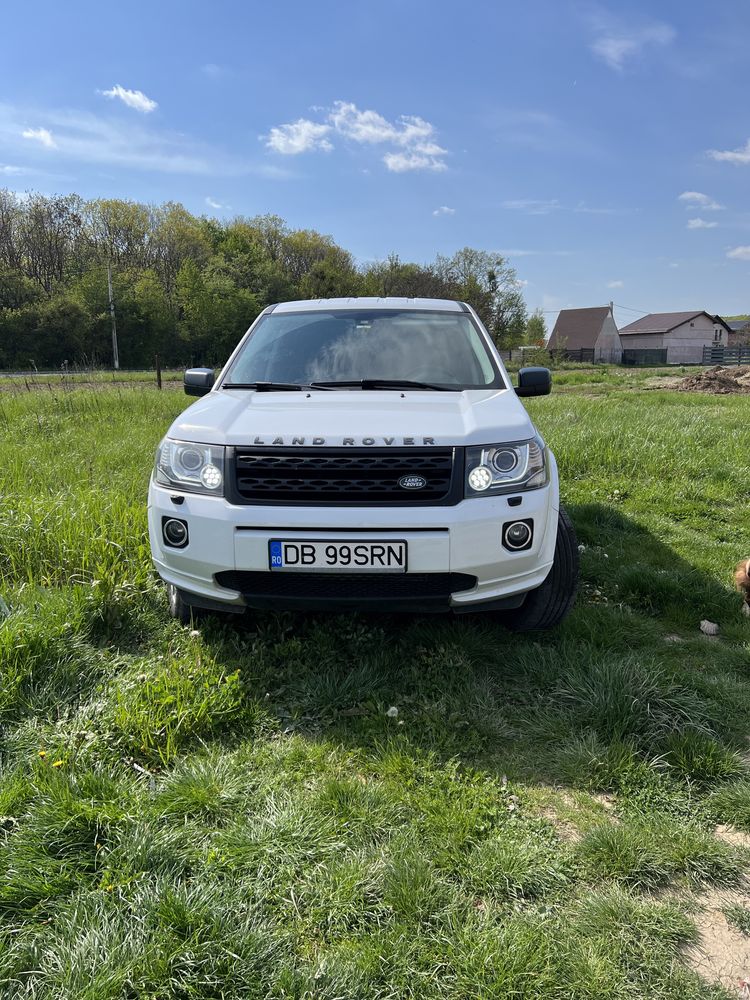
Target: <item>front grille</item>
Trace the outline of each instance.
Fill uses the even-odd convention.
[[[234,481],[237,503],[321,505],[416,505],[456,503],[454,448],[415,448],[394,450],[341,448],[337,449],[294,449],[264,450],[237,447],[234,451]],[[422,477],[427,484],[420,489],[407,489],[399,485],[399,480],[406,476]]]
[[[390,603],[424,601],[439,601],[447,605],[451,594],[476,587],[477,577],[462,573],[348,574],[289,572],[222,571],[214,577],[219,585],[240,592],[252,603],[253,598],[278,600],[280,605],[287,599],[314,603],[321,602],[352,604],[373,601],[386,601]]]

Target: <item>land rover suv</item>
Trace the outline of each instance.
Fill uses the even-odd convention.
[[[547,368],[521,368],[515,389],[491,339],[474,310],[464,302],[400,298],[351,298],[287,302],[267,307],[244,336],[217,379],[212,369],[196,368],[184,372],[185,392],[202,397],[177,418],[158,447],[149,493],[149,533],[155,567],[167,586],[171,614],[186,623],[195,609],[226,612],[266,609],[499,612],[508,625],[519,630],[550,628],[561,621],[573,604],[577,583],[578,551],[574,530],[559,502],[557,463],[518,397],[549,394],[551,379]]]

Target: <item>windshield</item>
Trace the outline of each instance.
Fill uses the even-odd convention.
[[[506,386],[481,335],[468,314],[409,310],[339,310],[272,314],[262,317],[230,367],[222,384],[286,383],[295,384],[354,382],[378,380],[432,383],[454,390]]]

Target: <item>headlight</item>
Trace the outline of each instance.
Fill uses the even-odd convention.
[[[537,488],[546,484],[549,478],[544,445],[541,439],[536,438],[528,442],[466,448],[466,467],[465,496],[470,497]]]
[[[223,496],[224,472],[224,447],[177,441],[165,438],[157,448],[155,474],[156,481],[164,485],[187,491]]]

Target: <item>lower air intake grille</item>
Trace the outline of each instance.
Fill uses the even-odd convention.
[[[255,603],[263,604],[277,602],[280,607],[287,600],[302,603],[320,603],[355,604],[371,602],[403,603],[407,606],[416,602],[438,603],[447,608],[451,594],[472,589],[476,586],[477,577],[461,573],[352,574],[232,571],[216,573],[216,582],[221,586],[241,592],[251,606]]]

